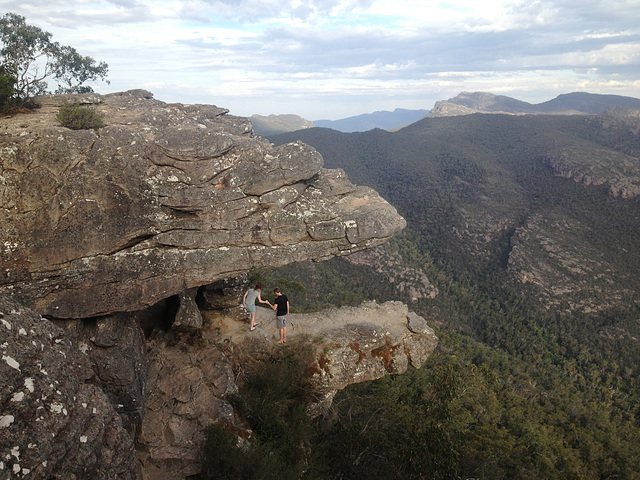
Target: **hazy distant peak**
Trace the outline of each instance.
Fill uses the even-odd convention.
[[[448,102],[466,107],[474,110],[488,112],[523,113],[529,113],[536,109],[529,103],[512,98],[507,96],[494,94],[486,92],[462,92],[457,96],[448,100]]]
[[[278,115],[272,114],[268,116],[264,116],[255,114],[250,117],[250,120],[255,132],[264,136],[279,134],[314,127],[314,123],[299,116],[294,114],[282,114]]]

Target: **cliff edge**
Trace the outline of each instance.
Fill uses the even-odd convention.
[[[58,318],[82,318],[144,308],[187,289],[242,274],[253,267],[269,267],[309,259],[319,260],[379,245],[406,225],[403,218],[371,188],[353,186],[341,170],[325,170],[321,155],[303,142],[276,147],[253,133],[249,119],[227,115],[227,110],[213,106],[169,104],[154,100],[150,92],[137,90],[107,95],[48,96],[36,98],[39,110],[2,119],[0,130],[0,292],[16,298],[39,313]],[[105,126],[96,130],[71,130],[60,125],[55,115],[66,101],[93,108],[104,117]]]
[[[169,104],[155,100],[149,91],[135,90],[107,95],[55,95],[36,98],[38,110],[0,118],[0,472],[11,478],[181,479],[199,472],[205,427],[218,421],[244,428],[227,397],[237,393],[229,348],[239,348],[256,356],[273,347],[274,319],[261,309],[262,326],[248,337],[245,316],[237,309],[251,269],[349,254],[380,245],[406,225],[404,219],[372,189],[353,185],[341,170],[324,169],[321,154],[301,141],[277,147],[254,133],[248,119],[228,115],[228,110],[209,105]],[[324,400],[317,405],[318,411],[331,401],[336,391],[348,384],[404,371],[409,364],[419,368],[438,343],[432,330],[403,304],[392,302],[291,317],[290,338],[313,336],[317,366],[314,375]],[[105,125],[96,129],[72,130],[59,124],[57,113],[66,102],[97,111]]]

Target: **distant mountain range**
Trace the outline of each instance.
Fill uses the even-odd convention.
[[[397,108],[393,111],[378,111],[368,114],[364,114],[334,121],[330,120],[317,120],[313,122],[316,127],[330,128],[336,130],[347,133],[367,131],[377,128],[386,130],[390,130],[408,125],[425,117],[429,112],[429,110],[412,110]]]
[[[457,96],[445,101],[437,101],[430,113],[430,116],[452,116],[476,113],[541,114],[600,114],[613,107],[640,108],[640,99],[625,96],[594,94],[579,92],[560,95],[554,99],[538,104],[533,104],[515,99],[510,97],[483,92],[462,92]]]
[[[613,107],[640,108],[640,99],[625,96],[594,94],[579,92],[563,94],[549,101],[537,104],[533,104],[502,95],[497,95],[485,92],[463,92],[454,98],[436,102],[432,110],[411,110],[398,108],[393,111],[378,111],[337,120],[322,120],[310,121],[296,115],[271,115],[267,116],[253,115],[250,119],[256,133],[264,136],[268,136],[315,127],[323,127],[346,133],[367,131],[375,129],[392,130],[411,124],[427,116],[436,117],[466,115],[476,113],[541,114],[601,114]]]
[[[287,114],[283,115],[271,115],[267,116],[255,115],[251,116],[250,120],[256,133],[265,136],[273,135],[315,127],[329,128],[346,133],[367,131],[378,128],[388,130],[403,127],[423,118],[428,114],[430,110],[411,110],[398,108],[393,111],[378,111],[368,114],[364,114],[337,120],[322,120],[310,121],[296,115]]]

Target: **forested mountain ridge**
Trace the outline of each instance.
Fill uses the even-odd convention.
[[[418,313],[439,326],[440,352],[426,367],[402,378],[352,388],[336,399],[335,423],[320,441],[329,459],[339,450],[350,452],[328,470],[345,478],[367,478],[382,469],[397,478],[469,478],[495,479],[640,478],[640,372],[637,361],[640,350],[640,196],[640,111],[618,107],[600,115],[529,115],[477,114],[454,117],[428,117],[394,133],[380,130],[348,134],[316,128],[270,138],[277,144],[300,139],[318,149],[329,168],[343,168],[352,181],[373,187],[405,216],[408,227],[379,253],[379,261],[369,258],[353,264],[343,259],[291,266],[267,274],[274,278],[300,282],[306,290],[293,301],[299,307],[357,302],[364,298],[405,300]],[[431,295],[413,295],[407,286],[412,277],[416,287],[432,284]]]
[[[391,201],[414,226],[437,246],[439,255],[465,261],[482,268],[483,262],[497,261],[495,248],[501,249],[504,265],[514,278],[537,285],[548,303],[565,302],[591,310],[625,303],[636,284],[635,276],[638,271],[636,235],[640,233],[636,198],[640,190],[640,163],[637,154],[640,120],[627,110],[598,116],[538,116],[472,115],[463,117],[427,118],[394,133],[378,130],[357,134],[342,134],[328,130],[314,129],[273,138],[276,143],[298,139],[315,146],[331,168],[343,168],[354,181],[371,185]],[[536,256],[524,250],[537,251]],[[619,196],[627,200],[613,200]]]
[[[537,104],[533,104],[502,95],[497,95],[486,92],[463,92],[449,100],[436,102],[431,112],[430,116],[466,115],[464,114],[491,112],[517,114],[601,114],[611,108],[617,107],[630,108],[640,108],[640,99],[625,96],[613,95],[594,94],[583,92],[575,92],[561,95],[551,100]]]

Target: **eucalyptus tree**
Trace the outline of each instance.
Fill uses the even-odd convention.
[[[13,85],[8,100],[24,105],[32,96],[50,93],[48,81],[53,81],[57,87],[54,93],[84,93],[93,91],[90,86],[85,85],[86,82],[101,80],[106,81],[108,66],[105,62],[98,62],[90,57],[81,55],[72,46],[64,46],[52,40],[52,34],[32,25],[27,25],[25,17],[14,13],[8,13],[0,18],[0,78],[8,90],[8,85]]]

